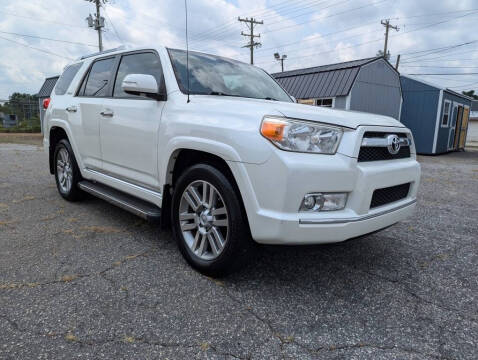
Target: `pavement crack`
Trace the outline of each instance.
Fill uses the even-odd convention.
[[[314,353],[314,350],[301,343],[296,341],[294,337],[281,335],[273,326],[269,321],[263,318],[253,311],[251,307],[245,306],[245,304],[231,294],[228,290],[226,284],[222,282],[218,283],[218,281],[211,278],[207,278],[212,281],[219,287],[224,289],[224,294],[228,297],[233,301],[238,304],[256,319],[267,327],[273,338],[279,341],[281,350],[282,351],[284,347],[289,344],[293,344],[309,353]]]
[[[105,276],[106,273],[122,265],[131,260],[146,256],[150,253],[150,249],[146,251],[135,255],[129,255],[120,260],[115,262],[110,266],[100,271],[86,274],[78,274],[64,275],[59,279],[41,282],[28,282],[18,283],[12,282],[4,283],[0,284],[0,290],[11,290],[27,288],[33,288],[43,286],[48,286],[60,284],[64,284],[76,282],[78,280],[97,276],[101,277],[112,284],[115,289],[117,286],[113,280]]]
[[[433,301],[427,299],[421,296],[409,288],[409,284],[403,282],[397,279],[392,279],[385,276],[381,275],[375,273],[360,269],[354,268],[356,270],[373,277],[376,277],[393,284],[397,284],[401,286],[404,292],[405,292],[417,300],[447,311],[452,312],[461,317],[462,319],[477,323],[478,319],[463,314],[461,310],[445,306],[437,303]]]
[[[227,356],[231,357],[235,359],[245,360],[249,360],[252,358],[251,355],[243,356],[241,356],[234,354],[230,352],[222,352],[217,349],[214,345],[210,344],[208,344],[209,348],[211,349],[218,355],[227,357]]]
[[[449,360],[449,358],[445,357],[441,354],[440,355],[436,355],[419,351],[412,348],[407,348],[395,345],[384,345],[365,343],[355,343],[353,344],[333,345],[327,346],[323,346],[316,349],[316,352],[333,352],[343,350],[351,350],[358,349],[367,348],[386,351],[389,350],[397,350],[401,352],[406,353],[425,356],[431,358],[442,360]]]

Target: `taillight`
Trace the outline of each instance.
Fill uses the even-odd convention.
[[[50,100],[50,98],[47,98],[43,100],[43,109],[45,109],[45,111],[48,107],[50,103],[51,98]]]

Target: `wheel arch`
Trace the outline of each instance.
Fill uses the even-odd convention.
[[[242,193],[233,171],[227,159],[220,155],[211,152],[200,150],[193,148],[183,147],[174,150],[169,157],[167,164],[164,182],[163,197],[163,201],[162,208],[166,213],[170,213],[171,207],[171,196],[175,185],[179,177],[188,168],[199,163],[207,164],[214,167],[224,174],[231,183],[238,197],[241,201],[241,206],[246,216],[246,220],[249,225],[247,211]],[[166,227],[170,225],[169,218],[165,223]]]
[[[54,175],[54,159],[55,149],[59,141],[63,139],[70,141],[67,133],[63,127],[57,126],[53,126],[50,128],[49,135],[49,166],[50,174]]]

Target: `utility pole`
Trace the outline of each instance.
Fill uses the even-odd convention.
[[[389,30],[390,28],[396,30],[397,32],[399,31],[399,27],[398,26],[394,26],[390,24],[390,19],[385,19],[387,20],[382,20],[381,23],[386,28],[385,37],[384,50],[383,55],[386,59],[387,56],[388,44]]]
[[[283,54],[281,57],[279,53],[275,53],[274,55],[275,59],[281,62],[281,68],[283,73],[284,71],[284,60],[287,59],[287,55]]]
[[[247,34],[241,31],[241,35],[250,38],[249,44],[248,44],[242,47],[249,48],[250,48],[250,61],[251,65],[253,65],[254,57],[253,59],[253,54],[254,48],[259,47],[263,44],[259,43],[261,42],[257,42],[253,39],[258,38],[260,38],[260,34],[256,35],[254,33],[254,25],[262,25],[264,21],[258,21],[255,19],[251,17],[250,19],[248,18],[244,18],[238,17],[238,21],[243,22],[245,22],[249,28],[251,34]]]
[[[395,68],[397,70],[398,70],[400,59],[400,55],[401,57],[400,53],[397,57]]]
[[[94,19],[91,14],[86,18],[89,27],[94,28],[98,33],[98,43],[99,51],[102,52],[103,51],[102,30],[105,24],[105,20],[104,17],[101,17],[100,12],[101,3],[102,1],[104,5],[107,1],[108,0],[85,0],[89,2],[94,2],[96,6],[96,13]]]

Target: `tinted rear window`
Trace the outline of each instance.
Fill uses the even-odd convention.
[[[82,65],[84,63],[76,63],[78,64],[73,64],[67,67],[59,79],[55,87],[55,94],[58,95],[63,95],[65,94],[73,79]]]
[[[107,58],[109,59],[100,60],[95,62],[92,67],[86,83],[86,85],[83,96],[92,96],[101,97],[108,96],[109,88],[109,83],[111,76],[115,60],[115,58]]]

